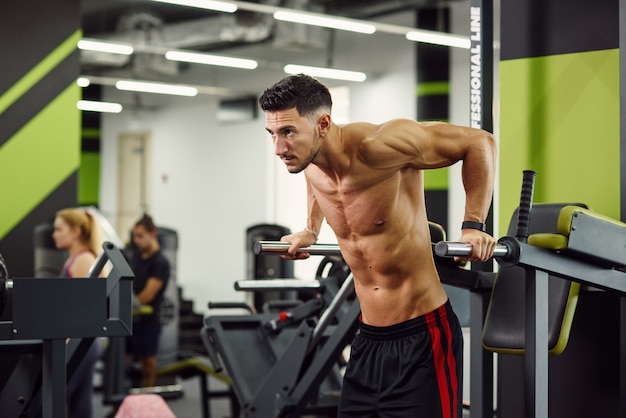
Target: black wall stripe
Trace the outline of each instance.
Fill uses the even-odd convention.
[[[527,0],[525,1],[504,1],[501,6],[501,27],[507,29],[501,31],[501,59],[504,60],[618,48],[619,44],[619,1],[559,0]]]
[[[427,210],[428,220],[436,223],[442,226],[447,233],[448,215],[448,190],[425,190],[425,202]]]
[[[11,277],[33,277],[34,273],[34,246],[33,248],[34,227],[45,222],[50,222],[54,220],[55,213],[62,208],[76,206],[77,177],[77,173],[74,173],[49,195],[34,209],[0,241],[0,252],[6,261]]]
[[[72,83],[76,81],[77,68],[79,68],[79,52],[75,51],[45,76],[21,97],[17,100],[4,112],[0,114],[0,146],[10,139],[15,133],[25,125],[39,112],[45,107]]]
[[[5,92],[40,61],[77,30],[80,19],[80,9],[78,0],[56,0],[52,1],[30,0],[3,2],[0,29],[0,42],[2,46],[0,50],[0,62],[2,66],[0,70],[0,96]]]
[[[447,121],[449,113],[449,95],[445,94],[446,95],[430,95],[417,98],[417,105],[419,110],[418,114],[418,118],[420,121],[433,120]]]
[[[450,49],[446,47],[421,43],[416,43],[416,57],[417,81],[418,85],[422,84],[442,82],[449,82],[450,76]],[[417,98],[417,120],[438,120],[447,121],[449,117],[449,94],[429,94]],[[425,190],[425,201],[429,220],[439,224],[447,231],[448,227],[448,190]],[[449,32],[450,27],[449,20],[449,10],[445,8],[434,8],[430,9],[421,9],[416,12],[416,27],[433,30]]]

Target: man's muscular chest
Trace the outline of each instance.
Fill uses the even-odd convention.
[[[359,176],[346,176],[338,180],[331,179],[326,176],[314,176],[309,179],[316,200],[322,210],[327,221],[337,235],[343,238],[348,238],[352,235],[368,235],[382,232],[387,226],[393,216],[395,206],[398,201],[398,194],[400,190],[402,178],[399,172],[383,174],[384,173],[363,173]]]

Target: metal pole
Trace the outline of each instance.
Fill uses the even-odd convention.
[[[620,192],[620,218],[622,222],[626,222],[626,193],[623,188],[626,187],[626,22],[626,0],[619,0],[619,60],[620,64],[619,68],[620,92]],[[626,316],[626,297],[622,296],[620,299],[620,344],[619,393],[622,394],[626,393]],[[619,417],[626,416],[626,396],[619,396]]]
[[[254,243],[254,248],[253,248],[255,255],[266,254],[286,254],[290,246],[290,244],[286,242],[262,241],[258,241]],[[306,252],[312,255],[326,255],[330,256],[335,255],[341,255],[340,249],[337,244],[315,244],[310,246],[298,249],[298,252]]]
[[[548,297],[548,273],[544,271],[526,268],[526,300],[525,355],[524,361],[525,377],[525,417],[530,418],[548,418]]]

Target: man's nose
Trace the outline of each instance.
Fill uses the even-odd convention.
[[[285,154],[288,150],[288,148],[286,142],[279,139],[278,139],[274,141],[275,151],[275,155],[279,156]]]

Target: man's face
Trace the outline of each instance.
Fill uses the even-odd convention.
[[[266,112],[266,129],[270,134],[275,147],[275,153],[285,164],[289,173],[298,173],[305,169],[315,158],[319,152],[320,148],[319,133],[315,124],[311,122],[308,118],[300,116],[297,109],[291,109],[273,112]]]
[[[138,225],[133,229],[132,234],[133,243],[137,248],[140,252],[146,251],[150,248],[152,241],[154,237],[154,234],[149,233],[142,225]]]

